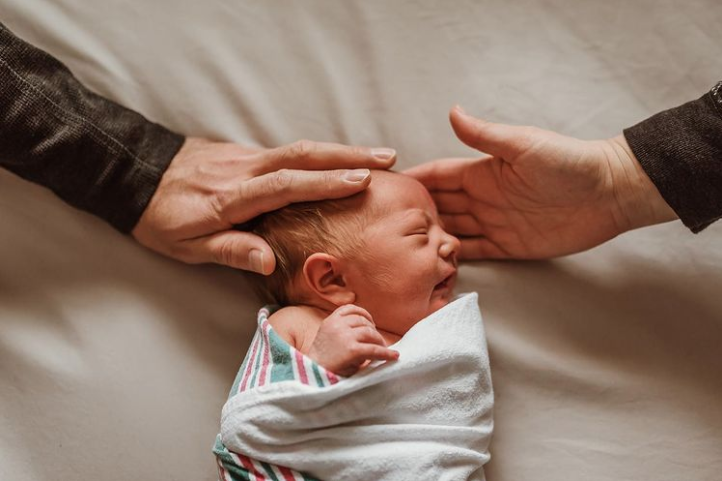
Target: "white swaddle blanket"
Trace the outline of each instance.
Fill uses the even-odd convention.
[[[292,380],[268,384],[233,396],[222,409],[221,440],[230,450],[264,462],[280,465],[308,473],[323,480],[484,480],[483,466],[489,459],[488,447],[493,427],[493,395],[485,334],[475,292],[462,296],[418,323],[392,347],[400,352],[400,360],[393,362],[375,362],[351,377],[325,387],[310,386]]]

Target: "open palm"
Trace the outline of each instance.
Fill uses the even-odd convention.
[[[532,127],[517,127],[485,122],[466,115],[459,108],[451,111],[451,122],[458,137],[466,144],[490,155],[475,159],[442,159],[418,166],[405,172],[421,181],[430,191],[448,231],[462,238],[461,257],[466,259],[497,258],[539,259],[574,253],[597,245],[635,227],[636,217],[627,212],[628,203],[641,199],[642,193],[626,186],[643,182],[645,174],[639,169],[623,137],[601,141],[583,141]]]

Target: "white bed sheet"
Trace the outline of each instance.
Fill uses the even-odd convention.
[[[722,6],[717,0],[580,2],[571,0],[521,1],[236,1],[0,0],[0,19],[18,35],[56,55],[92,88],[181,132],[271,147],[302,138],[398,148],[400,169],[438,157],[471,154],[453,136],[445,116],[456,102],[472,113],[502,122],[537,125],[584,138],[608,137],[655,112],[700,96],[721,78]],[[47,191],[0,170],[0,479],[16,481],[63,480],[215,479],[214,461],[210,450],[227,390],[252,334],[256,303],[240,273],[213,266],[186,266],[150,253],[95,218],[66,206]],[[718,480],[722,464],[722,223],[694,237],[679,222],[632,232],[587,253],[547,262],[481,262],[462,266],[460,291],[477,290],[487,327],[497,403],[496,427],[487,474],[489,480]]]

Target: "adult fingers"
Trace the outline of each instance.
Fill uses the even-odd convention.
[[[467,194],[460,191],[461,192],[432,192],[431,195],[437,207],[437,210],[442,214],[462,214],[469,213],[475,203]]]
[[[260,161],[262,173],[266,173],[282,169],[326,170],[346,168],[350,169],[364,167],[368,168],[387,169],[395,163],[396,153],[394,149],[386,148],[372,148],[329,143],[324,143],[302,140],[294,143],[264,152]]]
[[[276,263],[273,251],[262,238],[251,233],[239,231],[224,231],[200,238],[184,241],[180,254],[183,261],[190,263],[215,263],[235,268],[256,272],[261,274],[268,275],[274,271]]]
[[[467,145],[483,152],[503,158],[512,163],[517,156],[531,147],[533,141],[530,135],[531,127],[512,126],[494,123],[473,117],[465,113],[460,107],[456,106],[450,112],[450,122],[458,138]]]
[[[510,254],[488,239],[483,237],[461,239],[461,245],[459,253],[459,258],[463,260],[500,259],[508,259],[512,257]]]
[[[463,236],[475,236],[484,235],[484,228],[474,216],[467,214],[453,214],[449,215],[440,215],[444,230],[452,234]]]
[[[436,190],[449,191],[462,189],[463,185],[463,180],[471,165],[479,161],[479,158],[448,158],[433,161],[422,164],[403,171],[402,173],[413,177],[419,181],[430,191]]]
[[[293,170],[284,169],[242,181],[236,188],[227,189],[217,194],[217,209],[222,220],[230,224],[237,224],[245,222],[263,213],[275,210],[296,202],[343,198],[364,190],[371,181],[371,172],[367,169],[319,171]]]

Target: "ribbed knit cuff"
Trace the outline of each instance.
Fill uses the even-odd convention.
[[[722,217],[722,81],[701,98],[655,115],[625,130],[624,134],[634,154],[665,200],[677,214],[684,224],[696,233]]]

